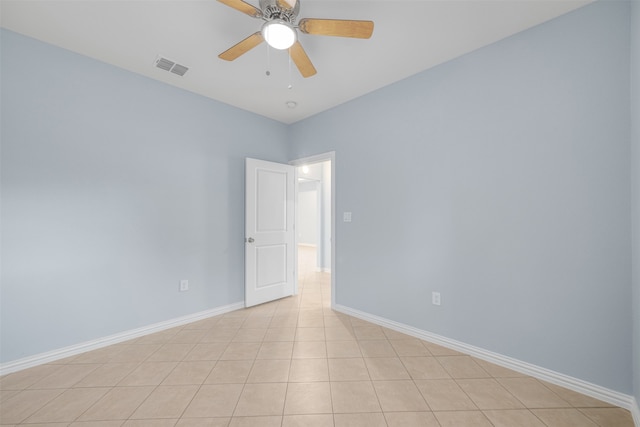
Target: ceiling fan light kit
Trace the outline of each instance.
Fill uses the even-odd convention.
[[[261,33],[265,41],[272,47],[279,50],[289,49],[297,40],[297,34],[294,28],[289,24],[281,20],[273,20],[265,23],[262,28]]]
[[[305,34],[367,39],[371,37],[374,25],[372,21],[326,19],[304,18],[294,25],[300,8],[300,0],[259,0],[260,9],[242,0],[217,0],[224,4],[254,18],[265,20],[261,30],[249,36],[219,55],[222,60],[232,61],[265,41],[273,48],[282,50],[288,49],[291,58],[304,78],[316,75],[316,70],[298,39],[296,28]]]

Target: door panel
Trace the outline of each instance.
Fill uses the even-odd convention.
[[[288,165],[247,158],[246,162],[245,251],[245,306],[248,307],[292,295],[294,288],[295,257],[294,244],[294,218],[295,198],[294,189],[295,167]]]

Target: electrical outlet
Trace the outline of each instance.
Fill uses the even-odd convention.
[[[189,290],[189,284],[188,280],[181,280],[179,286],[179,290],[180,292],[184,292]]]
[[[432,304],[438,306],[442,305],[441,304],[441,296],[439,292],[432,292]]]

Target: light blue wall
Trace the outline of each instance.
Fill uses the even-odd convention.
[[[287,161],[287,126],[4,30],[1,34],[2,64],[2,136],[2,215],[1,362],[5,362],[243,300],[244,272],[244,156],[277,161]],[[191,290],[183,294],[177,291],[180,279],[189,279]]]
[[[634,318],[633,324],[634,362],[634,394],[637,402],[640,403],[640,0],[633,0],[631,4],[631,85],[631,110],[632,148],[633,152],[632,159],[633,182],[632,187],[632,198],[633,208],[632,212],[633,224],[633,296]]]
[[[336,150],[337,218],[345,211],[353,212],[353,223],[337,222],[336,259],[337,303],[413,326],[626,393],[632,393],[631,365],[631,246],[629,75],[629,2],[599,2],[291,126],[295,158]],[[431,291],[441,291],[442,306],[430,305]]]

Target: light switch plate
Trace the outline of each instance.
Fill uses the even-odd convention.
[[[441,296],[439,292],[432,292],[432,304],[438,306],[442,305],[441,304]]]

